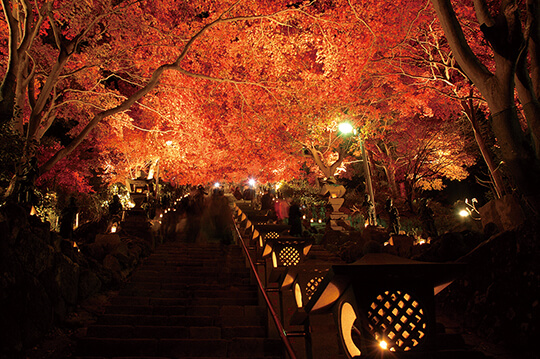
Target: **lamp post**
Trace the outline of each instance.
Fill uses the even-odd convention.
[[[369,164],[365,148],[364,140],[360,138],[361,151],[366,183],[367,190],[370,197],[373,203],[375,199],[371,177]],[[350,123],[345,122],[338,125],[338,130],[345,135],[352,134],[356,136],[357,132]],[[374,215],[376,219],[375,205],[374,208]]]
[[[361,148],[363,164],[364,168],[365,178],[367,189],[370,196],[371,201],[373,201],[373,217],[377,218],[376,217],[376,211],[375,200],[372,182],[371,177],[369,164],[367,156],[365,149],[364,141],[361,139]]]

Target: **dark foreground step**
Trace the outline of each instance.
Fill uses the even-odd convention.
[[[167,243],[162,246],[142,264],[119,293],[94,324],[87,329],[86,337],[80,340],[77,347],[77,357],[88,359],[108,359],[219,358],[279,359],[283,357],[281,340],[267,338],[267,313],[265,308],[259,306],[257,287],[251,283],[251,276],[239,247],[233,246],[224,249],[216,245],[199,246],[198,244]]]
[[[166,338],[189,339],[222,339],[245,338],[264,338],[266,335],[266,329],[263,325],[255,326],[247,326],[241,327],[236,325],[227,327],[213,326],[169,326],[163,325],[145,326],[141,325],[137,326],[129,325],[116,325],[97,324],[89,327],[87,331],[87,336],[94,338],[119,338],[123,339],[138,338]]]
[[[234,338],[230,340],[218,339],[183,339],[169,338],[165,339],[147,338],[98,338],[86,337],[79,342],[78,350],[80,356],[131,357],[151,356],[174,358],[199,357],[241,357],[245,358],[264,357],[268,355],[277,357],[281,355],[281,342],[275,339],[257,338]]]

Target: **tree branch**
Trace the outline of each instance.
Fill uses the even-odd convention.
[[[459,22],[454,11],[450,0],[432,0],[435,9],[440,22],[450,46],[457,60],[467,75],[475,84],[479,83],[483,83],[494,76],[479,60],[473,52],[466,40]]]

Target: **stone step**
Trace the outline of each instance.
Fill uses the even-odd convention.
[[[212,339],[144,338],[103,338],[85,337],[79,343],[77,356],[105,356],[109,357],[150,356],[157,356],[172,358],[199,357],[236,357],[247,358],[271,356],[280,356],[281,350],[280,340],[261,338],[235,338],[230,340]]]
[[[205,327],[210,327],[214,326],[216,321],[214,317],[208,316],[184,315],[172,315],[168,316],[164,315],[160,316],[156,315],[145,315],[123,314],[104,314],[98,318],[97,323],[99,325],[119,325],[142,326],[182,326]]]
[[[181,339],[133,338],[129,339],[113,338],[96,338],[88,337],[83,339],[79,342],[78,355],[99,355],[111,357],[142,356],[161,356],[173,358],[183,358],[189,356],[195,357],[214,356],[227,357],[228,341],[219,339]]]
[[[240,326],[238,327],[251,326],[260,326],[266,324],[266,320],[263,318],[255,316],[245,316],[241,317],[235,316],[222,316],[216,319],[216,324],[225,327]]]
[[[149,266],[144,266],[144,270],[139,270],[133,273],[131,281],[137,278],[143,279],[146,277],[152,278],[153,277],[161,277],[165,278],[179,276],[206,276],[220,274],[249,276],[250,272],[247,268],[232,268],[224,265],[219,267],[186,267],[176,266],[172,267],[156,266]]]
[[[105,307],[105,314],[117,314],[140,315],[156,315],[160,316],[165,315],[182,315],[225,316],[229,315],[241,317],[242,316],[261,316],[265,314],[262,308],[255,306],[223,305],[201,305],[197,304],[191,305],[159,305],[155,306],[151,305],[144,305],[115,304]]]
[[[238,291],[229,291],[223,290],[207,291],[203,290],[190,292],[183,290],[161,289],[141,289],[133,288],[131,289],[124,289],[119,292],[123,296],[147,297],[152,298],[181,298],[190,299],[192,303],[200,305],[256,305],[258,302],[258,297],[256,292]]]
[[[202,305],[198,303],[190,304],[175,304],[175,301],[157,302],[161,304],[153,305],[140,303],[148,298],[133,297],[140,299],[138,304],[134,304],[122,303],[109,305],[105,307],[105,314],[129,314],[152,315],[186,315],[186,313],[190,315],[212,315],[216,316],[223,315],[235,315],[240,317],[245,315],[260,316],[265,315],[265,309],[256,305]]]
[[[172,338],[195,339],[222,339],[245,338],[264,338],[268,335],[266,329],[263,325],[229,326],[204,326],[198,327],[194,326],[140,325],[115,325],[95,324],[88,327],[87,332],[87,337],[100,338],[118,338],[122,339],[137,338]]]
[[[229,256],[233,256],[232,257],[241,255],[242,251],[241,246],[229,246],[228,248],[210,247],[201,248],[193,247],[180,247],[166,246],[166,245],[155,248],[157,249],[152,253],[156,256],[177,255],[182,255],[190,258],[197,259],[201,259],[208,258],[212,256],[224,258]]]
[[[214,326],[194,327],[196,326],[142,326],[120,325],[93,325],[88,327],[87,336],[95,338],[119,338],[123,339],[136,338],[168,338],[191,339],[221,339],[222,331],[220,327]]]
[[[110,304],[115,305],[121,305],[119,304],[128,305],[141,305],[164,306],[170,306],[187,305],[191,302],[191,298],[153,298],[147,297],[125,296],[120,296],[120,295],[110,299]]]
[[[246,357],[271,355],[272,356],[277,356],[283,354],[281,341],[278,339],[256,338],[233,338],[230,343],[228,349],[228,355],[231,356]]]
[[[78,346],[78,355],[84,359],[97,358],[121,359],[136,358],[158,359],[167,358],[230,358],[275,359],[283,357],[281,340],[268,339],[266,308],[259,306],[258,288],[251,283],[251,274],[245,263],[240,246],[230,246],[223,250],[217,245],[206,245],[179,243],[166,243],[158,248],[133,274],[128,282],[111,301],[95,324],[88,327],[86,337],[80,340]]]
[[[219,306],[165,306],[123,305],[112,305],[105,308],[105,314],[122,314],[145,315],[202,315],[219,315]]]
[[[149,257],[144,260],[144,263],[150,263],[157,262],[161,260],[169,262],[172,259],[176,261],[180,264],[184,263],[188,265],[201,265],[205,264],[210,265],[212,261],[225,262],[229,261],[233,262],[241,259],[241,254],[234,254],[230,253],[224,254],[220,252],[206,253],[202,255],[189,251],[185,252],[173,253],[154,253]]]
[[[246,305],[244,306],[257,305],[258,303],[258,298],[199,298],[197,302],[201,305]]]
[[[144,356],[139,356],[135,357],[131,356],[127,357],[124,356],[120,357],[116,357],[112,359],[170,359],[170,357]],[[214,357],[184,357],[181,359],[239,359],[244,359],[247,357],[218,357],[212,356]],[[111,357],[97,356],[90,356],[92,357],[85,356],[83,357],[79,356],[75,356],[74,359],[111,359]],[[249,356],[250,359],[283,359],[283,355],[277,356],[269,356],[268,355],[261,357],[255,357]],[[335,359],[342,359],[342,357],[338,357]]]
[[[462,349],[455,350],[439,350],[432,354],[434,355],[426,358],[440,359],[457,359],[455,358],[464,359],[486,359],[491,358],[480,352],[472,350]],[[422,359],[427,357],[419,355],[415,358]]]
[[[201,291],[221,290],[242,291],[252,291],[256,289],[256,286],[240,281],[236,284],[234,283],[227,283],[219,282],[219,280],[201,282],[200,279],[194,282],[186,283],[182,280],[170,279],[165,280],[147,281],[140,281],[128,283],[123,289],[156,290],[162,289],[167,290]]]
[[[208,277],[212,278],[217,277],[225,278],[229,276],[241,278],[250,278],[250,273],[245,270],[237,270],[225,269],[219,270],[218,268],[208,269],[209,268],[201,269],[192,269],[186,270],[181,268],[175,271],[156,270],[152,271],[141,271],[133,274],[130,279],[131,282],[144,281],[149,281],[162,279],[167,280],[174,280],[179,281],[185,278],[194,277],[201,278]]]
[[[239,338],[260,337],[267,337],[267,330],[264,325],[258,326],[228,326],[224,325],[221,329],[221,334],[222,338],[230,339],[231,338]]]
[[[222,275],[217,275],[215,276],[181,276],[160,282],[161,283],[166,283],[182,285],[205,284],[239,285],[246,285],[251,282],[251,278],[248,276],[241,276],[229,277]],[[147,283],[152,283],[156,281],[149,279],[139,280],[128,283],[123,288],[127,288],[145,285]]]

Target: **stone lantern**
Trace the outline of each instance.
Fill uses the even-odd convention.
[[[336,221],[343,219],[346,215],[339,211],[344,202],[344,198],[343,197],[346,191],[344,186],[336,183],[335,179],[332,177],[327,179],[322,187],[321,192],[322,196],[323,195],[329,194],[328,202],[332,207],[332,211],[330,214],[330,225],[333,230],[340,231],[344,230],[344,228],[338,225]]]

